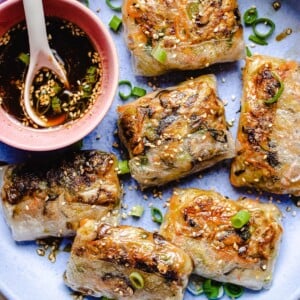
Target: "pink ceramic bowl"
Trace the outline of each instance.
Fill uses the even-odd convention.
[[[23,126],[20,122],[6,112],[0,106],[0,141],[17,148],[26,150],[37,151],[42,151],[58,149],[72,144],[81,139],[91,132],[101,121],[109,109],[114,98],[118,82],[118,61],[115,47],[108,31],[96,15],[90,10],[78,1],[62,0],[45,0],[44,5],[45,15],[58,17],[70,21],[78,26],[86,32],[94,46],[102,58],[102,65],[103,69],[102,80],[102,92],[88,113],[81,118],[71,123],[51,128],[37,129]],[[0,37],[13,26],[25,19],[24,14],[23,5],[21,0],[10,0],[0,4]]]

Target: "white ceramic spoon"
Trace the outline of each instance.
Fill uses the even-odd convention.
[[[42,0],[23,0],[23,3],[27,28],[28,32],[30,53],[30,60],[28,70],[25,81],[24,93],[23,97],[25,110],[31,120],[39,126],[46,127],[55,126],[61,124],[65,119],[58,115],[57,119],[49,121],[49,122],[36,113],[31,104],[31,97],[30,92],[33,81],[39,70],[45,68],[56,74],[61,82],[68,88],[69,83],[64,69],[57,61],[52,52],[48,43],[44,13]]]

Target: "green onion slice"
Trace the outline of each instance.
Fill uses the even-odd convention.
[[[229,298],[234,299],[239,298],[244,292],[244,288],[240,286],[234,284],[226,283],[224,285],[224,290],[226,294]]]
[[[132,272],[129,276],[130,281],[131,283],[135,289],[142,289],[144,286],[144,280],[141,274],[137,272]]]
[[[129,167],[128,160],[119,160],[118,163],[118,173],[121,174],[121,175],[130,173],[130,169]]]
[[[113,10],[116,11],[121,12],[121,8],[123,7],[119,6],[114,6],[111,2],[111,0],[106,0],[106,4]]]
[[[243,16],[244,23],[247,25],[249,25],[253,24],[255,20],[256,20],[258,15],[257,10],[255,7],[251,7],[250,9],[246,10],[246,11]]]
[[[126,80],[123,80],[119,81],[118,85],[120,86],[124,85],[129,87],[130,88],[130,92],[126,94],[125,94],[120,91],[119,90],[119,95],[121,99],[126,100],[131,96],[132,92],[132,85],[130,81]]]
[[[22,52],[18,55],[18,59],[21,61],[27,66],[29,65],[29,61],[30,57],[29,59],[29,54],[26,54]]]
[[[247,224],[250,218],[250,213],[246,210],[240,210],[240,211],[235,214],[235,215],[231,217],[231,222],[233,227],[239,229],[243,227],[243,226]]]
[[[119,29],[122,23],[122,21],[118,16],[114,15],[111,19],[109,23],[109,27],[114,31],[117,32]]]
[[[166,59],[167,59],[167,55],[166,51],[161,48],[159,44],[154,48],[152,49],[151,54],[157,61],[161,63],[165,63]]]
[[[254,21],[252,25],[254,34],[258,37],[262,39],[265,39],[269,37],[274,32],[275,28],[275,23],[271,20],[267,18],[259,18]],[[264,33],[259,31],[257,27],[259,24],[263,24],[267,27],[269,27],[269,29],[268,31]]]
[[[214,281],[210,279],[208,279],[204,281],[203,286],[203,290],[208,299],[218,299],[222,297],[224,293],[224,290],[222,284],[218,282]]]
[[[134,86],[136,87],[133,87],[132,92],[131,91],[132,96],[138,97],[142,97],[143,96],[146,94],[146,90],[142,88],[138,87]]]
[[[151,212],[152,220],[157,223],[160,224],[161,224],[163,220],[163,216],[161,211],[159,209],[155,207],[151,207]]]
[[[249,41],[250,40],[255,43],[261,45],[268,45],[268,43],[263,39],[255,35],[250,35],[249,37]]]
[[[278,100],[282,94],[284,89],[284,84],[280,79],[275,73],[272,73],[273,77],[278,81],[280,85],[278,90],[276,94],[271,98],[267,100],[264,101],[265,104],[272,104],[278,101]]]
[[[137,206],[134,206],[131,208],[130,215],[134,217],[141,217],[143,215],[144,211],[144,207],[140,205],[135,205]]]
[[[249,48],[250,47],[246,47],[246,55],[247,57],[251,57],[252,55],[252,53]]]
[[[197,296],[203,294],[203,285],[204,279],[200,277],[195,275],[191,275],[189,281],[187,288],[187,289],[192,295]]]
[[[52,111],[53,109],[54,113],[58,114],[61,113],[61,100],[57,97],[56,96],[52,98],[51,103]]]

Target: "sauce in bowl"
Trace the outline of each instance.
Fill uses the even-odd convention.
[[[94,103],[96,98],[101,91],[102,73],[102,64],[100,55],[95,49],[85,32],[76,25],[68,21],[53,17],[46,17],[46,21],[49,44],[55,55],[63,63],[66,70],[70,86],[67,90],[64,86],[53,73],[46,69],[40,70],[33,82],[31,98],[31,103],[37,114],[41,116],[44,120],[50,123],[53,119],[62,118],[64,124],[80,118],[86,114]],[[0,104],[4,110],[18,120],[24,125],[36,128],[38,127],[27,115],[23,108],[23,103],[22,94],[24,87],[24,82],[29,60],[29,48],[27,31],[25,22],[21,22],[12,28],[0,38]]]

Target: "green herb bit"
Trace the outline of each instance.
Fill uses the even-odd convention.
[[[114,15],[110,21],[109,23],[109,27],[114,31],[117,32],[119,29],[122,23],[122,21],[118,16]]]
[[[152,49],[151,54],[157,61],[161,63],[165,63],[166,59],[167,59],[167,55],[166,51],[161,48],[159,44],[154,48]]]
[[[142,88],[138,87],[133,87],[132,92],[131,91],[132,96],[138,97],[142,97],[142,96],[146,95],[146,90]]]
[[[29,54],[23,53],[23,52],[18,55],[18,59],[22,62],[27,66],[29,65],[29,61],[30,59]]]
[[[246,47],[246,55],[247,57],[251,57],[252,55],[252,53],[249,48],[250,47]]]
[[[144,207],[140,205],[135,205],[137,206],[134,206],[131,208],[130,215],[134,217],[138,217],[138,218],[142,216],[144,212]]]
[[[131,283],[135,289],[142,289],[144,286],[144,280],[141,274],[137,272],[132,272],[129,276],[130,281]]]
[[[159,211],[161,210],[155,207],[151,207],[151,212],[152,220],[155,222],[159,224],[161,224],[163,220],[163,216],[161,211]]]
[[[126,80],[120,80],[118,84],[120,88],[120,86],[124,86],[124,85],[130,88],[130,91],[126,94],[120,91],[119,90],[119,95],[122,100],[126,100],[129,99],[132,94],[132,85],[130,81]]]
[[[199,14],[199,3],[197,2],[190,2],[192,3],[188,3],[187,8],[187,12],[189,19],[191,19],[192,20],[195,16]]]
[[[203,290],[208,299],[217,299],[222,297],[224,293],[224,290],[221,283],[214,281],[210,279],[206,279],[203,284]]]
[[[120,6],[114,6],[111,2],[111,0],[106,0],[106,4],[113,10],[119,12],[121,12],[122,7]]]
[[[129,167],[128,160],[119,160],[118,163],[118,174],[121,174],[122,175],[130,173],[130,169]]]
[[[267,18],[259,18],[254,21],[252,25],[253,31],[256,36],[262,39],[265,39],[271,36],[275,29],[275,23],[271,20]],[[268,31],[264,33],[265,32],[260,32],[257,27],[259,24],[263,24],[270,29]]]
[[[257,44],[262,45],[268,45],[268,43],[263,39],[262,39],[255,35],[250,35],[249,38],[249,40]]]
[[[234,228],[239,229],[243,227],[243,226],[247,224],[250,219],[250,213],[246,210],[240,210],[240,211],[235,214],[235,215],[231,217],[231,223]]]
[[[84,4],[88,7],[90,6],[89,0],[84,0]]]
[[[251,7],[250,9],[246,10],[246,11],[243,16],[243,18],[245,25],[249,25],[253,24],[253,22],[257,19],[258,13],[256,7]]]
[[[54,112],[54,113],[59,114],[61,113],[61,100],[57,97],[53,97],[51,101],[51,105],[52,109]]]
[[[279,87],[278,91],[277,92],[273,97],[269,99],[264,101],[265,104],[272,104],[278,101],[278,100],[282,94],[284,90],[284,84],[276,74],[272,73],[273,77],[278,81],[280,86]]]
[[[240,286],[233,284],[229,283],[225,283],[224,286],[224,290],[226,295],[231,299],[235,299],[240,297],[244,292],[244,288]]]

